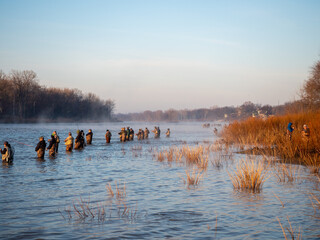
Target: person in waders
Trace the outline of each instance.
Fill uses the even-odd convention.
[[[308,151],[309,140],[310,136],[310,129],[305,123],[303,126],[303,130],[301,131],[302,137],[302,139],[305,145],[306,151]]]
[[[303,126],[303,130],[301,131],[302,137],[304,141],[308,141],[310,136],[310,129],[305,123]]]
[[[92,140],[93,134],[91,129],[89,129],[87,135],[86,133],[86,138],[87,144],[90,144],[88,145],[92,144]]]
[[[37,153],[38,158],[40,159],[44,159],[45,151],[46,147],[46,143],[43,136],[42,135],[39,139],[39,141],[35,149],[35,150]]]
[[[287,135],[290,141],[292,138],[292,134],[294,130],[294,127],[292,123],[290,122],[289,121],[287,128]]]
[[[161,137],[160,136],[160,129],[159,128],[155,126],[154,130],[152,132],[154,133],[154,137],[157,138]]]
[[[73,143],[74,139],[71,132],[70,133],[69,131],[68,136],[64,141],[66,146],[66,151],[71,152],[73,149]]]
[[[146,127],[144,131],[144,138],[147,139],[148,139],[148,136],[150,132],[147,127]]]
[[[166,137],[170,137],[170,129],[168,128],[166,133]]]
[[[105,139],[106,139],[106,143],[110,143],[111,137],[112,135],[110,131],[108,130],[106,130]]]
[[[56,152],[55,148],[56,144],[56,142],[54,134],[52,134],[51,137],[52,138],[48,140],[49,143],[49,147],[48,145],[47,150],[49,150],[49,156],[54,157]]]
[[[2,150],[0,147],[0,151],[2,155],[2,161],[6,163],[11,163],[13,162],[14,152],[10,144],[6,141],[4,143],[4,147]]]
[[[142,129],[139,129],[138,133],[136,134],[137,138],[137,140],[141,140],[141,137]]]
[[[132,141],[134,140],[134,131],[131,127],[130,129],[129,140]]]
[[[56,131],[53,132],[56,143],[55,144],[55,152],[58,153],[59,143],[60,143],[60,139]]]
[[[85,135],[83,130],[80,131],[81,135],[81,141],[82,147],[83,149],[85,145],[86,147]]]
[[[121,142],[125,142],[126,140],[126,131],[124,127],[123,127],[119,133],[118,132],[119,136]]]
[[[127,127],[126,132],[126,141],[129,141],[130,139],[130,127]]]
[[[216,128],[214,128],[214,131],[213,131],[216,136],[218,135],[218,129]]]
[[[83,136],[80,130],[77,130],[77,136],[75,140],[75,145],[74,149],[78,149],[77,150],[83,149],[84,145],[84,141]]]

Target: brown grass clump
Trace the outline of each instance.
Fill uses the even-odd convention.
[[[189,186],[192,185],[194,186],[199,184],[201,179],[203,175],[203,172],[201,172],[197,170],[194,168],[191,174],[191,171],[186,171],[186,180],[183,181]]]
[[[157,156],[157,160],[161,162],[163,162],[165,159],[165,154],[162,152],[158,152],[156,156]]]
[[[267,171],[263,163],[259,162],[256,162],[252,160],[246,161],[243,160],[237,165],[234,174],[230,174],[228,171],[228,173],[233,185],[234,189],[244,190],[248,190],[251,192],[259,192],[262,188],[263,184],[267,179]]]

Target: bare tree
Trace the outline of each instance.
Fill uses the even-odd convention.
[[[22,71],[12,70],[10,74],[10,78],[12,81],[14,86],[13,90],[14,94],[14,103],[16,102],[17,105],[18,115],[20,119],[24,119],[26,116],[26,112],[27,108],[35,108],[35,95],[36,97],[35,91],[40,88],[40,87],[37,80],[37,75],[34,71],[26,70]]]
[[[315,64],[312,68],[310,77],[305,81],[302,90],[301,88],[301,93],[302,101],[311,109],[319,109],[320,105],[320,61],[319,61],[315,63]]]

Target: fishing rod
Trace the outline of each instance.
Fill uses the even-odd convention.
[[[30,147],[34,147],[33,146],[23,143],[16,141],[12,140],[12,142],[13,142],[23,145]]]

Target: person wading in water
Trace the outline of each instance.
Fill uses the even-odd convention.
[[[37,153],[38,158],[40,159],[44,159],[45,152],[46,146],[46,141],[45,143],[44,138],[42,135],[39,139],[39,141],[35,149],[35,150]]]
[[[55,148],[56,146],[56,141],[53,133],[51,136],[51,139],[48,140],[49,144],[49,147],[48,145],[47,150],[49,150],[49,156],[54,157],[56,152]]]
[[[91,129],[89,129],[87,134],[86,135],[86,140],[88,145],[92,144],[92,140],[93,134]]]
[[[12,163],[13,161],[14,153],[12,148],[10,144],[6,141],[4,143],[4,149],[1,149],[0,147],[0,151],[2,155],[2,161],[8,163]]]
[[[71,132],[70,133],[69,131],[68,136],[64,141],[66,146],[66,151],[71,152],[73,149],[73,143],[74,139]]]

